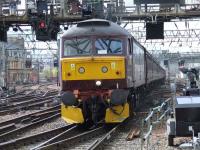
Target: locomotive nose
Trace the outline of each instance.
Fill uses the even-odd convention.
[[[125,58],[122,56],[110,56],[102,57],[104,56],[100,57],[76,57],[76,59],[74,58],[64,58],[62,62],[62,71],[63,69],[62,76],[62,80],[64,81],[91,80],[100,81],[104,79],[125,79]]]

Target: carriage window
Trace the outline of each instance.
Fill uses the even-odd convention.
[[[97,40],[96,38],[95,44],[95,48],[97,52],[97,54],[122,54],[122,41],[120,39],[104,38],[98,38]]]
[[[70,56],[83,55],[87,55],[91,53],[92,51],[92,41],[90,39],[82,38],[84,39],[79,39],[75,38],[77,39],[65,40],[64,43],[64,56]]]

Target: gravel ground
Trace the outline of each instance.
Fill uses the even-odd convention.
[[[109,140],[111,141],[105,142],[105,144],[104,149],[109,150],[125,150],[123,149],[132,150],[136,150],[140,149],[140,139],[138,138],[133,139],[135,140],[130,141],[126,141],[126,139],[129,133],[133,126],[140,126],[140,124],[141,120],[139,118],[135,118],[131,120],[126,124],[125,123],[125,128],[121,128],[119,132],[118,132],[114,138],[114,139]]]
[[[141,122],[136,119],[131,121],[126,125],[126,128],[120,130],[120,131],[115,137],[115,138],[109,141],[104,144],[105,145],[104,149],[107,150],[141,150],[141,141],[140,137],[136,138],[135,138],[131,141],[127,141],[126,139],[130,131],[131,127],[132,127],[135,125],[140,126],[139,122]],[[150,137],[149,142],[150,140],[149,148],[151,147],[152,150],[180,150],[180,148],[178,148],[179,145],[185,142],[187,142],[191,140],[191,138],[182,137],[176,138],[174,140],[174,144],[177,146],[172,147],[168,146],[168,142],[167,138],[165,122],[164,121],[163,125],[158,126],[153,129],[152,134]],[[143,150],[147,150],[147,143],[146,141],[143,145]],[[136,122],[136,120],[138,121],[138,123],[134,123]]]
[[[136,125],[137,126],[141,127],[141,121],[142,117],[144,120],[145,116],[141,116],[138,118],[136,118],[131,121],[121,130],[117,134],[114,138],[109,141],[105,143],[105,145],[104,149],[109,150],[141,150],[141,137],[135,138],[131,141],[126,141],[126,137],[127,137],[132,127]],[[179,150],[181,149],[177,147],[179,146],[170,147],[169,148],[168,143],[166,131],[166,121],[162,121],[164,122],[160,125],[153,128],[152,134],[150,137],[149,141],[150,143],[147,149],[147,143],[146,141],[143,145],[143,150],[146,150],[151,148],[153,150]],[[170,93],[160,94],[162,95],[156,95],[156,97],[150,93],[148,97],[143,100],[143,105],[144,103],[146,104],[145,106],[141,105],[139,111],[147,111],[148,113],[149,108],[152,108],[156,106],[160,105],[161,102],[160,99],[163,99],[162,96],[166,97],[170,97],[171,96]],[[190,138],[175,138],[174,144],[177,145],[179,145],[185,142],[190,140]]]
[[[183,143],[188,142],[192,139],[188,137],[179,137],[174,139],[174,145],[176,146],[168,146],[168,143],[166,131],[166,126],[164,123],[164,125],[153,130],[153,132],[150,140],[152,144],[153,143],[155,145],[155,149],[158,150],[180,150],[180,148],[178,146]]]

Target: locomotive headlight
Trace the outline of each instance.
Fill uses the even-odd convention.
[[[108,69],[106,66],[103,66],[101,69],[102,72],[105,73],[109,70]]]
[[[101,84],[101,81],[96,81],[96,86],[101,86],[102,82]]]
[[[79,71],[80,74],[83,74],[85,71],[86,70],[82,67],[80,67],[78,71]]]

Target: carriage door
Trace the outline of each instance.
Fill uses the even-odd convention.
[[[133,59],[132,54],[133,50],[132,45],[132,39],[130,38],[128,38],[128,41],[127,46],[128,44],[127,49],[127,83],[128,87],[133,87]]]

